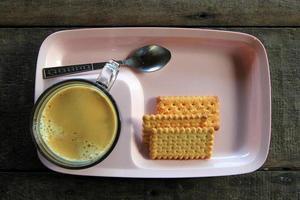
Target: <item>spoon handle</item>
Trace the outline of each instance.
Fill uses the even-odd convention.
[[[53,67],[47,68],[43,68],[42,72],[43,74],[43,79],[48,79],[62,76],[66,75],[73,74],[90,71],[101,69],[103,68],[106,63],[107,62],[101,62],[99,63],[94,63],[82,64],[65,66]],[[120,64],[122,64],[122,61],[116,61]]]

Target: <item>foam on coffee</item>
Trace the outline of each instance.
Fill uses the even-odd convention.
[[[58,91],[46,102],[40,116],[39,125],[39,131],[45,143],[53,153],[62,158],[72,161],[84,161],[97,159],[106,152],[112,144],[116,136],[117,122],[117,117],[115,109],[110,101],[102,92],[97,89],[87,85],[80,84],[66,87]]]

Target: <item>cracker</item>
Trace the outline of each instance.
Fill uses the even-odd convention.
[[[207,159],[211,158],[214,139],[214,129],[211,127],[207,128],[164,128],[152,129],[152,133],[150,136],[149,144],[150,156],[151,159],[175,159],[179,160],[196,159]]]
[[[212,126],[215,130],[219,130],[220,126],[220,115],[219,100],[217,96],[163,96],[157,98],[156,113],[159,114],[199,114],[206,115],[207,117],[207,126]]]
[[[149,133],[150,135],[152,129],[155,128],[170,128],[170,127],[174,128],[178,127],[179,128],[184,127],[182,128],[195,127],[204,127],[211,123],[207,121],[207,117],[204,115],[199,114],[179,115],[172,115],[174,114],[168,115],[164,115],[159,114],[155,115],[144,115],[143,120],[143,139],[144,143],[148,144],[149,140]]]

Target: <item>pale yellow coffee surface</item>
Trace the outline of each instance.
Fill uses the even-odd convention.
[[[116,112],[108,98],[100,91],[90,86],[77,84],[60,90],[48,100],[41,114],[40,121],[40,133],[47,146],[52,150],[52,152],[65,159],[73,161],[81,161],[92,160],[99,157],[107,151],[112,144],[116,136],[117,122]]]

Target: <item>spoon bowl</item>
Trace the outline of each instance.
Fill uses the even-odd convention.
[[[153,72],[159,70],[165,66],[169,61],[171,58],[171,52],[167,49],[163,47],[156,45],[148,45],[141,48],[140,48],[129,55],[126,60],[123,61],[123,65],[124,64],[137,70],[143,72]]]

